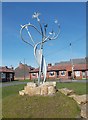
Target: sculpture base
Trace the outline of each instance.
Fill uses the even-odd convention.
[[[42,84],[40,83],[39,87],[36,83],[35,83],[30,82],[26,84],[28,85],[24,87],[24,90],[20,91],[19,92],[20,96],[21,94],[22,96],[26,94],[30,96],[41,95],[48,96],[46,95],[51,95],[55,94],[57,90],[56,87],[56,82],[46,82]]]

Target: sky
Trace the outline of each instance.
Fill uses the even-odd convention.
[[[25,58],[25,63],[34,67],[38,67],[33,53],[33,48],[22,41],[20,35],[20,29],[21,29],[20,25],[23,25],[29,23],[34,24],[39,30],[39,28],[38,24],[36,20],[32,18],[33,13],[36,12],[42,13],[39,17],[42,24],[42,26],[47,23],[48,25],[48,29],[47,34],[52,31],[52,27],[55,32],[57,31],[57,27],[58,26],[54,25],[54,20],[57,19],[60,24],[60,33],[58,39],[50,41],[46,43],[44,43],[44,51],[43,51],[45,59],[47,64],[50,63],[54,64],[61,61],[65,61],[76,58],[85,58],[86,56],[86,3],[84,2],[43,2],[6,2],[2,3],[2,66],[9,66],[17,67],[20,61],[21,62],[23,63]],[[34,30],[30,28],[30,30],[33,36],[33,38],[36,43],[41,40],[41,36]],[[24,38],[30,41],[27,36],[26,31],[24,31]],[[71,46],[70,48],[70,44],[71,42]]]

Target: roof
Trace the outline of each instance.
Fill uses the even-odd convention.
[[[79,58],[77,59],[72,59],[73,63],[76,64],[86,64],[86,62],[88,58]],[[71,64],[71,58],[70,61],[62,61],[58,63],[55,63],[55,65],[62,64]]]
[[[49,66],[47,68],[48,73],[50,71],[58,71],[59,69],[59,71],[63,70],[72,71],[72,65],[70,64],[57,64],[59,65]],[[74,64],[74,70],[87,70],[87,65],[85,64]],[[37,68],[35,69],[30,71],[30,73],[37,72],[39,71],[39,68]]]
[[[13,72],[14,74],[14,70],[12,68],[8,68],[7,66],[5,67],[0,67],[0,72]]]

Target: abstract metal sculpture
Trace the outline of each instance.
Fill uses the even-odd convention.
[[[34,17],[37,21],[40,27],[40,30],[36,29],[38,28],[32,24],[29,23],[22,26],[21,24],[20,36],[21,34],[21,39],[26,43],[30,45],[34,48],[34,55],[39,66],[39,71],[38,82],[38,86],[40,84],[41,76],[42,74],[44,78],[43,82],[45,82],[46,78],[47,67],[46,64],[45,59],[43,55],[43,44],[49,40],[54,40],[58,38],[60,31],[60,25],[59,25],[57,20],[55,20],[56,25],[57,23],[58,30],[57,34],[52,30],[53,31],[48,33],[50,34],[47,36],[46,35],[46,31],[48,26],[46,23],[44,26],[44,30],[43,28],[39,18],[40,13],[34,12],[34,13],[32,17],[33,19]],[[29,31],[28,27],[31,27],[35,29],[42,37],[42,41],[39,42],[35,44],[35,43],[30,32]],[[24,39],[22,33],[23,29],[26,29],[32,43],[29,42]],[[38,47],[38,46],[40,46],[39,50]]]

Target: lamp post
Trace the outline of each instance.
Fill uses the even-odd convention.
[[[24,60],[24,81],[25,79],[25,58]]]
[[[73,59],[71,58],[71,66],[72,66],[72,79],[74,80],[74,64],[73,64]],[[71,55],[72,55],[72,47],[70,42],[70,50],[71,50]],[[71,57],[73,57],[71,56]]]
[[[54,40],[58,38],[60,31],[60,25],[59,25],[57,20],[54,21],[57,26],[58,30],[56,34],[52,29],[52,31],[47,34],[49,35],[46,35],[46,31],[47,31],[48,24],[45,24],[43,27],[39,18],[40,14],[41,13],[35,12],[34,13],[32,16],[32,18],[36,19],[36,20],[39,25],[39,28],[41,29],[39,29],[34,25],[30,23],[23,25],[21,25],[20,34],[21,35],[21,39],[26,43],[33,47],[34,51],[34,55],[37,62],[39,66],[39,72],[38,81],[38,85],[40,84],[41,78],[42,73],[44,77],[43,82],[45,82],[46,78],[47,67],[46,64],[45,59],[43,53],[43,47],[44,43],[50,40]],[[31,27],[34,28],[36,31],[37,32],[42,36],[42,40],[39,42],[35,44],[35,42],[32,37],[31,32],[29,32],[29,28]],[[22,33],[24,29],[26,29],[30,39],[31,43],[29,41],[25,40]],[[39,50],[38,47],[38,46],[40,46]]]

